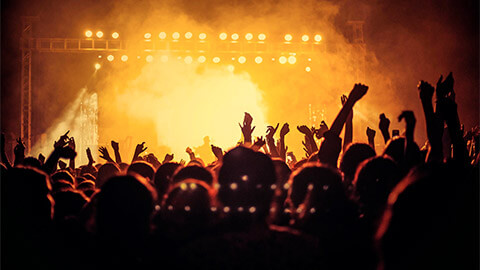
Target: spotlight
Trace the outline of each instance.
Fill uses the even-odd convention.
[[[193,35],[191,32],[186,32],[185,35],[186,40],[187,39],[191,39]]]
[[[191,56],[187,56],[184,58],[184,62],[187,64],[191,64],[193,62],[193,58]]]
[[[232,34],[231,38],[234,40],[238,40],[239,36],[237,33],[233,33],[235,34]]]
[[[310,72],[311,70],[311,68],[307,66],[305,69],[306,72]]]
[[[146,58],[147,63],[148,62],[152,62],[153,60],[153,56],[152,55],[148,55]]]
[[[281,56],[280,58],[279,56],[279,60],[280,64],[285,64],[287,62],[287,58],[285,56]]]
[[[220,62],[220,58],[218,57],[214,57],[213,60],[214,63],[219,63]]]
[[[226,40],[227,36],[227,34],[225,33],[221,33],[219,36],[220,39],[222,40]]]
[[[204,56],[199,56],[197,60],[199,63],[204,63],[206,61],[206,57]]]
[[[112,61],[114,60],[114,56],[112,55],[108,55],[107,58],[107,60],[111,62]]]
[[[238,61],[239,63],[244,64],[246,62],[246,58],[244,56],[240,56],[238,59]]]
[[[291,41],[293,37],[292,36],[291,34],[286,34],[284,37],[285,41],[289,42],[290,41]]]
[[[180,38],[180,34],[178,32],[174,32],[172,35],[172,37],[173,39],[178,40]]]
[[[98,55],[98,58],[101,59],[102,57],[102,55]]]
[[[166,34],[165,32],[160,32],[159,34],[159,38],[163,40],[164,39],[165,39],[167,35]]]
[[[262,63],[263,60],[262,57],[258,56],[255,58],[255,62],[258,64]]]
[[[309,36],[307,35],[303,35],[302,37],[302,41],[307,42],[309,40]]]
[[[101,67],[102,66],[98,63],[97,63],[95,65],[94,64],[95,70],[99,70]]]
[[[291,64],[295,64],[296,62],[296,57],[294,56],[289,56],[288,58],[288,62]]]
[[[199,35],[199,39],[204,40],[205,40],[207,35],[204,33],[200,33]]]
[[[150,39],[152,35],[150,34],[152,33],[145,33],[144,36],[145,39]]]
[[[98,31],[96,34],[96,35],[98,38],[102,38],[103,36],[103,32],[102,31]]]
[[[168,56],[166,55],[162,55],[160,59],[161,61],[161,62],[165,63],[168,62]]]
[[[264,41],[266,39],[266,35],[262,33],[258,35],[258,39],[262,41]]]
[[[89,30],[88,29],[85,33],[85,36],[89,38],[91,38],[93,36],[93,32]]]
[[[119,37],[119,33],[118,32],[114,32],[113,34],[112,32],[112,37],[113,39],[117,39]]]
[[[250,41],[251,40],[253,39],[253,35],[251,33],[247,33],[245,36],[245,39]]]
[[[121,61],[126,62],[128,60],[128,56],[126,55],[122,55],[121,57]]]
[[[322,36],[317,34],[317,35],[314,36],[314,40],[317,42],[320,42],[322,40]]]

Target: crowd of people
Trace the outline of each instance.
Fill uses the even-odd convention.
[[[291,130],[287,123],[280,128],[278,141],[274,137],[280,125],[269,126],[265,137],[252,138],[253,117],[247,112],[240,127],[244,142],[226,152],[212,145],[215,162],[206,164],[188,147],[189,162],[174,162],[174,155],[167,155],[162,162],[152,154],[142,155],[146,148],[144,143],[137,145],[131,163],[122,160],[118,143],[112,141],[113,159],[105,146],[98,149],[103,163],[96,163],[87,148],[88,165],[75,166],[75,140],[65,133],[54,143],[53,152],[47,157],[26,157],[23,142],[19,139],[14,150],[14,162],[10,163],[5,152],[5,139],[2,134],[1,199],[1,266],[5,269],[196,269],[478,269],[478,227],[479,135],[478,128],[465,131],[458,117],[453,75],[449,74],[445,79],[441,77],[435,87],[422,80],[418,86],[420,100],[423,106],[428,142],[420,148],[414,139],[416,119],[413,111],[402,111],[397,120],[405,122],[405,132],[398,136],[390,136],[390,121],[385,114],[380,114],[378,128],[385,142],[384,151],[375,150],[375,129],[367,128],[368,143],[352,142],[353,107],[368,91],[367,85],[355,84],[349,95],[341,98],[343,106],[330,127],[324,122],[318,127],[298,126],[298,131],[304,134],[305,158],[298,160],[285,144],[285,137]],[[60,158],[70,160],[69,164],[61,162]]]

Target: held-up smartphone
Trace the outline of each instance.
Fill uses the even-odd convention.
[[[395,130],[397,129],[393,130],[392,131],[392,137],[399,136],[400,135],[399,130]]]

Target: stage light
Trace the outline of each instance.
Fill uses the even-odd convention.
[[[168,56],[166,55],[162,55],[160,59],[161,61],[161,62],[165,63],[168,62]]]
[[[102,38],[103,36],[103,32],[102,31],[98,31],[96,34],[96,35],[98,38]]]
[[[285,56],[281,56],[280,58],[279,56],[279,60],[280,64],[285,64],[287,62],[287,58]]]
[[[163,40],[164,39],[165,39],[167,35],[166,34],[165,32],[160,32],[159,34],[159,38]]]
[[[204,56],[199,56],[197,60],[199,63],[204,63],[206,61],[206,57]]]
[[[114,56],[112,55],[108,55],[107,58],[107,60],[111,62],[112,61],[114,60]]]
[[[152,55],[148,55],[146,58],[146,61],[149,62],[153,62],[153,56]]]
[[[241,55],[238,59],[238,61],[240,64],[244,64],[246,61],[246,57],[242,56]]]
[[[204,40],[205,40],[207,35],[204,33],[200,33],[199,35],[199,39]]]
[[[98,55],[98,58],[101,59],[102,57],[102,55]]]
[[[234,40],[238,40],[239,36],[237,33],[233,33],[235,34],[232,34],[231,38]]]
[[[320,42],[322,40],[322,36],[317,34],[318,35],[315,35],[314,39],[316,42]]]
[[[255,58],[255,62],[258,64],[262,63],[263,60],[262,57],[258,56]]]
[[[191,64],[193,62],[193,58],[191,56],[187,56],[184,58],[184,62],[187,64]]]
[[[214,63],[219,63],[220,62],[220,58],[219,57],[215,57],[212,59]]]
[[[112,32],[112,37],[113,39],[117,39],[119,37],[119,33],[115,32],[113,34]]]
[[[191,39],[193,35],[191,32],[186,32],[185,35],[186,40],[187,39]]]
[[[253,35],[251,33],[247,33],[245,36],[245,39],[250,41],[251,40],[253,39]]]
[[[180,37],[180,33],[176,32],[175,31],[172,35],[172,38],[176,40],[178,40]]]
[[[258,39],[262,41],[264,41],[266,39],[266,35],[262,33],[258,35]]]
[[[309,36],[307,35],[303,35],[302,37],[302,41],[307,42],[309,40]]]
[[[122,61],[125,62],[128,60],[128,56],[126,55],[122,55],[121,58]]]
[[[292,40],[292,38],[293,38],[291,34],[286,34],[284,37],[285,41],[289,41],[288,42]]]
[[[225,33],[221,33],[219,36],[220,39],[222,40],[226,40],[227,36],[227,34]]]
[[[307,66],[305,69],[306,72],[310,72],[311,70],[311,68]]]
[[[289,56],[288,58],[288,62],[291,64],[295,64],[296,62],[296,57],[294,56]]]
[[[101,67],[102,66],[98,63],[97,63],[95,65],[94,64],[95,70],[99,70]]]
[[[91,38],[93,36],[93,32],[89,30],[88,29],[85,33],[85,36],[89,38]]]
[[[145,33],[144,36],[145,39],[150,39],[152,35],[150,34],[152,33]]]

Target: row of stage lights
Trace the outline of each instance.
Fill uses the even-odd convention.
[[[288,56],[280,56],[277,61],[281,64],[285,64],[288,63],[294,65],[297,61],[296,56],[292,55]],[[245,56],[241,56],[236,59],[235,57],[231,58],[232,62],[236,60],[241,64],[247,63],[247,59]],[[191,56],[185,56],[183,59],[186,64],[190,64],[194,62],[194,58]],[[208,58],[202,55],[197,57],[196,61],[199,63],[205,63]],[[260,56],[256,56],[254,59],[254,63],[260,64],[264,62],[264,58]],[[167,55],[163,55],[159,58],[161,62],[168,62],[169,58]],[[222,58],[218,57],[214,57],[210,60],[214,63],[220,63]],[[146,62],[153,62],[154,58],[151,54],[145,57]],[[126,62],[130,59],[127,55],[122,55],[120,58],[121,61]],[[105,58],[110,62],[115,60],[115,55],[109,55]],[[182,57],[180,56],[176,58],[181,61]],[[275,58],[271,58],[272,62],[276,60]],[[140,56],[137,56],[137,60],[141,58]],[[101,54],[97,57],[102,58]],[[310,57],[307,61],[311,61]]]
[[[175,32],[171,34],[173,40],[179,40],[181,36],[180,32]],[[228,39],[228,34],[224,32],[219,34],[218,38],[224,41]],[[285,42],[291,42],[293,39],[293,35],[287,33],[284,37]],[[248,41],[254,40],[254,36],[252,33],[248,33],[243,37]],[[265,33],[261,33],[256,37],[260,41],[265,41],[267,37]],[[167,32],[160,32],[158,36],[160,40],[165,40],[167,37]],[[201,33],[197,36],[199,40],[207,40],[207,33]],[[234,33],[229,37],[234,41],[238,41],[240,38],[239,34]],[[308,42],[310,39],[310,35],[305,34],[300,37],[303,42]],[[315,42],[320,42],[322,39],[322,35],[317,34],[312,37]],[[190,32],[186,32],[184,35],[185,39],[189,40],[193,38],[193,34]],[[94,33],[90,30],[85,31],[85,36],[88,38],[92,38]],[[103,38],[105,34],[101,31],[97,31],[94,35],[98,38]],[[113,39],[119,39],[119,33],[114,31],[111,35]],[[145,33],[144,36],[145,39],[148,40],[152,39],[152,33]]]

